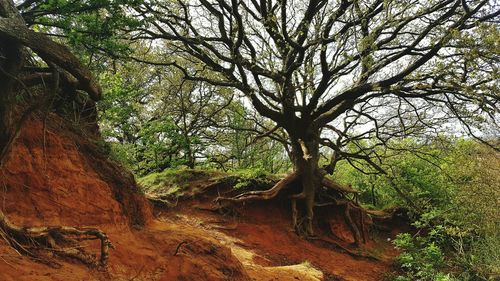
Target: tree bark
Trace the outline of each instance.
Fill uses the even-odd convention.
[[[43,60],[52,62],[68,72],[78,80],[80,88],[88,93],[91,98],[96,101],[101,98],[101,89],[99,85],[92,76],[90,72],[68,48],[51,40],[45,35],[35,32],[27,28],[22,21],[17,18],[0,18],[0,35],[3,41],[4,40],[8,39],[28,47],[38,54]]]
[[[308,237],[314,235],[313,224],[314,210],[316,190],[320,187],[322,178],[318,165],[319,157],[319,132],[306,134],[299,138],[292,138],[292,153],[294,168],[300,178],[302,185],[302,192],[296,195],[292,196],[292,200],[302,199],[305,205],[305,210],[303,230]],[[303,223],[296,220],[296,209],[291,211],[294,213],[294,226],[297,230],[302,231],[299,229]],[[292,206],[296,208],[296,203],[293,202]]]
[[[23,63],[24,58],[21,44],[14,41],[0,37],[0,108],[0,169],[2,166],[4,161],[17,134],[16,130],[16,126],[14,118],[15,114],[14,111],[16,104],[16,99],[14,91],[14,86],[15,82]]]

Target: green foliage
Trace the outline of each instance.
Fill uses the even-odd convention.
[[[183,81],[180,71],[170,71],[151,66],[147,67],[136,63],[125,63],[116,66],[116,73],[104,72],[99,76],[104,90],[104,99],[99,102],[100,125],[103,135],[111,144],[113,154],[138,175],[144,175],[183,165],[191,167],[217,168],[225,170],[253,168],[261,167],[271,172],[283,171],[289,168],[290,162],[280,142],[265,138],[255,141],[257,123],[240,100],[233,99],[233,93],[223,88],[216,88],[207,84]],[[272,124],[260,120],[256,121],[271,128]]]
[[[359,196],[360,200],[367,206],[369,205],[373,208],[386,209],[404,204],[403,200],[398,195],[394,190],[389,187],[390,185],[387,178],[376,175],[365,175],[361,173],[348,163],[348,162],[338,162],[334,175],[335,180],[341,184],[347,185],[350,184],[361,192]]]
[[[38,31],[61,35],[66,39],[66,42],[78,51],[80,56],[84,52],[89,55],[99,52],[104,52],[111,56],[122,55],[130,51],[128,43],[120,39],[123,35],[123,30],[130,30],[136,28],[143,23],[139,20],[131,16],[130,12],[127,12],[127,7],[140,5],[141,0],[96,0],[80,1],[58,0],[45,0],[32,7],[24,7],[23,13],[29,24],[34,25],[34,29]]]
[[[273,185],[274,182],[276,182],[277,178],[266,170],[262,168],[249,168],[247,169],[241,169],[229,172],[228,175],[235,178],[234,188],[243,190],[252,189],[264,189]]]
[[[444,216],[452,227],[447,227],[448,234],[452,237],[452,241],[456,254],[457,265],[462,269],[462,277],[472,280],[496,280],[500,278],[500,211],[499,207],[500,189],[500,156],[498,152],[490,148],[465,142],[459,142],[457,150],[454,154],[455,163],[449,167],[453,170],[454,181],[456,185],[456,190],[450,204],[452,211],[447,212]]]
[[[349,183],[361,191],[360,199],[378,207],[405,206],[410,209],[413,220],[413,225],[418,232],[415,236],[408,234],[401,235],[394,243],[403,251],[398,260],[402,273],[398,280],[451,280],[457,278],[464,280],[494,280],[500,277],[500,260],[499,256],[500,234],[500,212],[498,205],[500,194],[500,158],[497,151],[469,140],[457,139],[437,139],[425,145],[411,140],[390,143],[394,151],[386,151],[385,169],[390,173],[386,176],[365,175],[346,163],[339,163],[335,176],[341,183]],[[393,184],[407,197],[406,201],[394,189]]]
[[[474,280],[498,280],[500,276],[500,232],[495,233],[497,234],[487,235],[483,238],[477,238],[472,241],[469,241],[467,244],[462,241],[458,240],[455,241],[456,248],[460,249],[464,247],[468,247],[468,251],[457,254],[457,262],[464,270],[460,275],[463,279]]]
[[[191,157],[202,144],[198,135],[184,130],[186,126],[179,122],[185,112],[164,112],[170,109],[177,109],[180,101],[173,96],[164,96],[163,91],[165,87],[174,87],[176,84],[160,83],[160,75],[164,74],[156,72],[155,68],[144,68],[137,64],[125,64],[120,66],[119,70],[116,74],[102,73],[101,80],[105,92],[104,99],[99,104],[101,130],[105,138],[111,142],[116,155],[131,169],[138,175],[145,175],[152,172],[157,172],[182,165],[190,165]],[[197,128],[204,127],[199,124],[195,124]]]
[[[393,242],[397,249],[401,250],[402,252],[396,260],[397,264],[402,268],[403,274],[396,277],[395,280],[419,280],[423,281],[428,280],[446,280],[445,277],[447,275],[441,272],[444,265],[444,255],[440,245],[441,240],[439,236],[442,234],[434,229],[433,229],[429,235],[423,236],[417,236],[415,239],[408,233],[399,234]]]
[[[273,127],[273,124],[255,116],[239,101],[234,101],[225,113],[223,123],[228,125],[231,129],[219,135],[217,148],[211,150],[209,161],[216,165],[215,167],[225,170],[252,169],[265,169],[271,173],[275,173],[287,171],[290,167],[290,161],[286,153],[282,144],[278,141],[267,138],[261,138],[256,141],[256,130],[261,126]]]

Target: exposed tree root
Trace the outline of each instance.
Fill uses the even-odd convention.
[[[146,198],[152,203],[157,206],[160,206],[170,208],[176,207],[178,203],[178,198],[175,202],[171,202],[166,199],[159,197],[147,196]]]
[[[366,229],[366,225],[365,218],[368,214],[366,210],[359,205],[358,200],[358,192],[350,186],[343,186],[334,182],[334,181],[324,178],[322,181],[323,186],[324,186],[331,190],[334,190],[338,198],[331,198],[334,204],[338,206],[344,206],[344,217],[353,235],[355,245],[360,245],[362,241],[362,243],[366,243],[368,239],[368,230]],[[359,222],[357,222],[353,219],[352,215],[356,213],[359,217]],[[354,195],[352,199],[348,199],[347,194],[352,194]]]
[[[315,206],[325,206],[329,205],[336,206],[344,206],[344,217],[352,233],[354,240],[354,244],[358,246],[368,241],[368,231],[366,225],[365,219],[367,212],[361,207],[357,201],[358,192],[350,186],[343,186],[327,178],[322,178],[321,183],[325,188],[322,195],[326,200],[326,202],[316,204]],[[219,197],[215,199],[215,202],[220,204],[224,202],[237,203],[260,200],[269,200],[274,198],[284,189],[299,178],[298,174],[295,172],[290,174],[278,182],[270,189],[262,191],[252,191],[243,193],[233,197]],[[299,218],[298,200],[305,200],[306,195],[302,192],[290,196],[291,203],[292,225],[299,235],[308,236],[306,232],[302,230],[306,217]],[[348,199],[348,194],[353,194],[352,199]],[[359,218],[359,220],[355,219],[354,217]]]
[[[363,239],[363,243],[366,243],[366,238],[364,234],[364,231],[360,231],[357,224],[356,224],[352,218],[351,214],[351,210],[357,208],[350,202],[345,202],[345,213],[344,215],[354,237],[355,242],[354,242],[356,245],[360,245],[361,239]],[[360,224],[361,227],[364,227],[362,221]],[[362,219],[363,215],[363,214],[359,215]]]
[[[350,185],[348,186],[341,185],[325,177],[322,180],[322,184],[323,186],[336,191],[336,192],[340,192],[344,194],[344,195],[347,193],[354,194],[358,194],[358,191],[354,190]]]
[[[394,228],[394,224],[399,224],[404,227],[405,225],[409,225],[410,220],[408,214],[408,209],[399,207],[397,208],[382,210],[365,210],[369,214],[373,221],[373,227],[377,229],[382,231],[389,232]]]
[[[15,225],[8,220],[4,213],[0,211],[0,236],[12,247],[21,254],[27,255],[45,262],[49,262],[40,257],[43,252],[50,252],[59,256],[73,258],[91,266],[99,267],[105,270],[109,257],[109,249],[114,247],[105,233],[98,229],[94,228],[78,228],[65,226],[43,227],[20,227]],[[100,240],[100,256],[98,260],[94,255],[87,252],[81,247],[79,242],[85,240]]]
[[[382,260],[378,257],[359,251],[349,249],[334,241],[330,239],[326,239],[317,237],[313,238],[310,238],[311,241],[316,241],[328,247],[333,249],[338,250],[347,254],[354,258],[359,259],[363,259],[379,261]]]
[[[278,182],[270,189],[262,191],[252,191],[243,193],[238,195],[234,197],[219,197],[215,199],[215,203],[228,202],[243,202],[257,200],[268,200],[273,198],[277,196],[281,190],[296,180],[298,176],[296,172],[290,174]]]

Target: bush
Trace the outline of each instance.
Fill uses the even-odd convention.
[[[379,207],[395,205],[402,205],[410,210],[410,215],[413,220],[417,235],[413,236],[404,235],[395,240],[396,246],[401,249],[402,253],[398,260],[402,272],[398,280],[451,280],[455,277],[461,280],[500,280],[500,208],[498,208],[500,195],[500,154],[495,150],[471,140],[457,139],[440,139],[425,145],[408,140],[390,144],[398,150],[385,152],[387,157],[385,164],[392,180],[388,180],[385,176],[368,176],[344,165],[339,165],[340,171],[336,172],[336,179],[341,182],[351,183],[362,192],[360,198]],[[394,185],[412,204],[394,192]],[[419,150],[403,152],[415,145]]]
[[[434,233],[426,236],[417,236],[414,238],[408,233],[399,234],[393,242],[397,249],[402,250],[401,254],[397,257],[396,261],[403,271],[403,275],[396,277],[396,280],[419,280],[423,281],[432,280],[447,280],[442,278],[447,275],[441,271],[444,266],[444,254],[437,240],[441,240],[439,237],[441,234],[439,230],[433,230]]]

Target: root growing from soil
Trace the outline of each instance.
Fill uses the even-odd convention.
[[[98,267],[101,269],[106,269],[109,256],[109,249],[114,247],[105,233],[98,229],[94,228],[80,228],[64,226],[42,227],[20,227],[10,222],[3,212],[0,211],[0,237],[5,241],[20,254],[26,255],[45,263],[52,264],[48,257],[43,253],[51,253],[58,256],[72,258],[92,267]],[[79,242],[86,240],[100,240],[100,255],[98,260],[94,254],[89,253],[83,249]]]
[[[267,200],[275,198],[279,193],[283,189],[296,180],[299,176],[295,173],[292,173],[287,176],[281,180],[276,183],[273,187],[267,190],[261,191],[251,191],[240,194],[234,197],[219,197],[215,199],[215,203],[228,202],[242,202],[256,200]]]
[[[357,191],[353,190],[350,186],[342,186],[331,180],[323,177],[320,184],[323,188],[316,194],[323,199],[315,204],[316,207],[333,206],[344,206],[344,211],[343,215],[349,227],[354,239],[354,244],[357,246],[367,242],[368,236],[367,224],[365,220],[368,214],[364,208],[360,206],[357,200]],[[276,197],[282,191],[295,182],[299,180],[300,176],[295,172],[285,177],[279,181],[270,189],[261,191],[251,191],[240,194],[233,197],[219,197],[214,200],[221,207],[227,207],[228,203],[241,203],[250,201],[265,200],[270,200]],[[292,223],[294,228],[299,235],[307,236],[308,232],[303,229],[304,223],[307,217],[300,217],[300,210],[298,206],[298,201],[305,199],[305,194],[303,192],[296,194],[289,195],[291,202]],[[352,199],[348,198],[347,194],[353,194]]]

